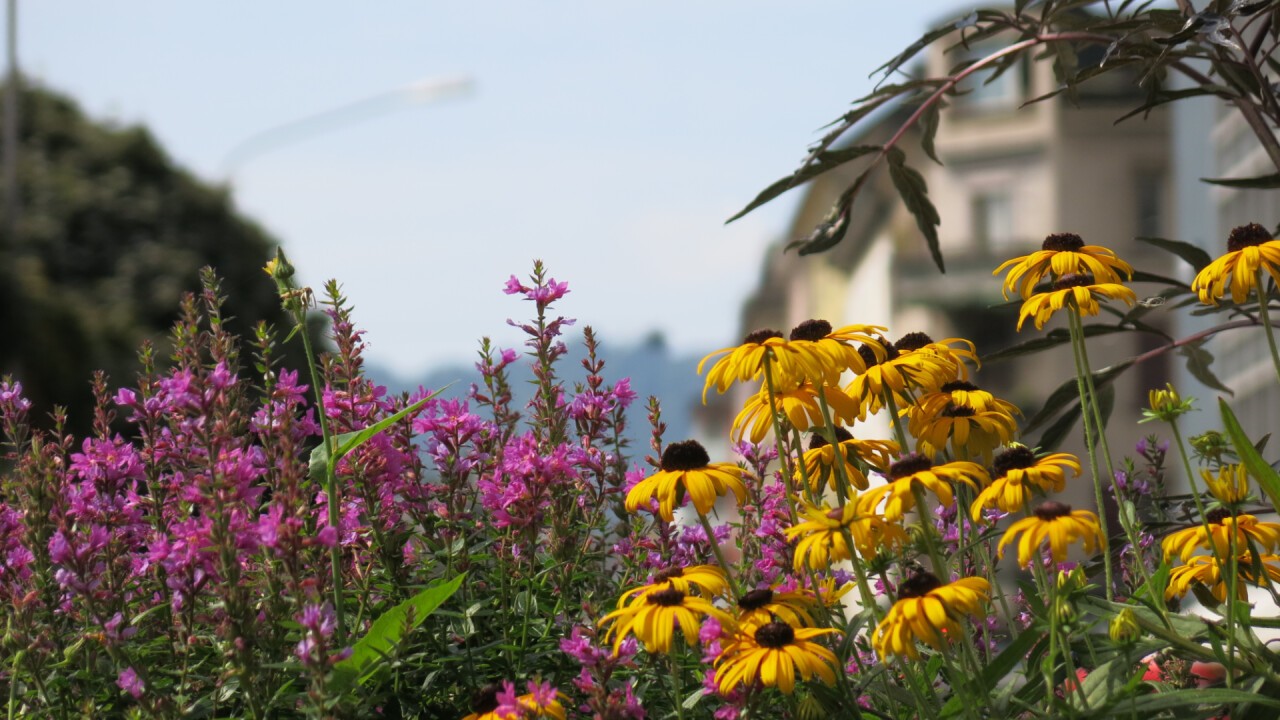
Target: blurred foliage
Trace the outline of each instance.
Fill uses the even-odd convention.
[[[160,361],[168,356],[168,330],[176,319],[182,294],[200,288],[199,268],[211,265],[223,279],[229,330],[247,336],[260,320],[284,330],[289,326],[270,280],[260,270],[278,242],[256,224],[236,212],[227,187],[208,185],[176,165],[144,127],[120,127],[90,120],[71,99],[40,87],[24,87],[20,95],[19,210],[16,234],[0,208],[0,372],[14,375],[36,407],[48,410],[55,403],[68,407],[70,417],[87,424],[93,406],[88,380],[93,370],[102,369],[119,382],[130,383],[138,369],[137,353],[144,340],[154,342]],[[300,352],[291,342],[286,350],[288,366],[302,367]]]

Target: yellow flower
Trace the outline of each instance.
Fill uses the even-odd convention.
[[[698,513],[705,516],[710,510],[718,497],[732,491],[740,504],[745,500],[746,490],[742,480],[746,472],[736,465],[728,463],[711,464],[704,448],[693,439],[669,445],[662,455],[660,471],[636,484],[626,495],[625,505],[628,512],[636,512],[642,505],[646,507],[655,496],[659,501],[659,514],[666,522],[672,522],[675,505],[682,503],[686,492],[691,499]]]
[[[760,588],[745,593],[737,602],[739,610],[737,625],[746,633],[774,621],[775,619],[793,626],[811,626],[815,624],[809,609],[817,601],[813,594],[803,590],[779,592],[771,588]]]
[[[1227,464],[1218,468],[1216,476],[1210,469],[1201,469],[1201,475],[1210,493],[1222,504],[1228,506],[1234,506],[1242,503],[1249,497],[1248,468],[1242,464]]]
[[[883,405],[883,395],[886,390],[893,393],[895,403],[900,409],[909,404],[906,394],[908,389],[933,389],[954,378],[958,371],[956,365],[941,354],[934,352],[901,351],[896,344],[885,344],[886,354],[883,360],[878,361],[866,344],[858,348],[866,363],[866,371],[856,375],[851,383],[846,387],[845,392],[860,404],[858,419],[863,421],[868,413],[877,413]]]
[[[921,641],[939,651],[948,642],[963,635],[963,629],[958,622],[966,615],[985,615],[984,605],[990,600],[990,583],[982,577],[962,578],[945,586],[930,573],[919,573],[900,585],[897,600],[872,633],[872,646],[882,661],[894,656],[917,659],[919,655],[916,643]]]
[[[894,344],[894,348],[900,353],[922,353],[935,357],[950,370],[944,373],[940,372],[933,375],[934,384],[922,386],[931,391],[936,390],[942,385],[955,380],[967,380],[969,376],[968,363],[972,363],[977,369],[981,365],[974,343],[966,339],[954,337],[936,341],[924,332],[911,332],[898,339]]]
[[[627,601],[625,594],[617,609],[607,615],[600,621],[601,625],[614,621],[605,638],[613,637],[613,652],[616,654],[627,633],[633,634],[649,653],[665,653],[670,651],[675,627],[679,626],[687,643],[692,646],[697,642],[699,626],[703,617],[710,615],[726,625],[734,622],[728,614],[712,605],[707,599],[686,594],[672,586],[660,591],[634,595]]]
[[[925,394],[905,411],[909,419],[908,430],[917,440],[917,450],[934,457],[950,443],[953,454],[960,457],[980,456],[988,462],[994,449],[1012,440],[1017,431],[1015,416],[1020,411],[1010,403],[1000,400],[965,381],[952,381],[942,386],[938,391]]]
[[[835,684],[839,662],[832,650],[812,641],[815,637],[838,632],[832,628],[795,628],[783,622],[772,622],[759,627],[750,632],[739,632],[723,649],[715,661],[717,683],[721,693],[727,694],[740,685],[749,687],[757,682],[766,687],[776,687],[786,695],[793,692],[797,677],[803,681],[815,677],[830,685]]]
[[[1166,387],[1161,389],[1152,389],[1148,391],[1149,406],[1143,410],[1143,418],[1137,422],[1141,423],[1158,420],[1170,422],[1193,409],[1194,398],[1182,398],[1171,383],[1166,383]]]
[[[1276,283],[1280,285],[1280,240],[1274,239],[1266,229],[1255,223],[1232,229],[1228,239],[1228,252],[1215,260],[1201,270],[1192,282],[1191,290],[1197,293],[1202,304],[1217,304],[1219,298],[1225,296],[1229,280],[1232,300],[1238,304],[1244,302],[1257,283],[1259,271],[1263,270],[1271,275]]]
[[[635,588],[624,593],[619,600],[620,605],[627,601],[631,596],[661,591],[671,587],[690,595],[696,588],[705,597],[727,594],[729,587],[727,579],[723,571],[715,566],[703,565],[683,567],[677,565],[665,569],[655,574],[650,584]]]
[[[934,466],[931,459],[923,455],[911,454],[900,459],[889,468],[888,484],[874,488],[861,496],[858,502],[860,512],[869,514],[885,499],[884,517],[890,521],[897,521],[916,506],[912,485],[918,485],[934,494],[942,506],[950,506],[954,501],[953,484],[962,482],[976,491],[987,484],[989,477],[987,471],[979,464],[967,461],[958,461]]]
[[[1220,604],[1226,601],[1228,586],[1222,564],[1215,556],[1193,556],[1186,564],[1172,569],[1165,595],[1166,599],[1184,596],[1194,584],[1204,585]],[[1259,557],[1261,568],[1255,568],[1248,553],[1237,558],[1237,578],[1243,582],[1236,582],[1237,600],[1247,600],[1247,583],[1266,588],[1274,581],[1280,581],[1280,555],[1263,555]]]
[[[1099,547],[1106,549],[1106,541],[1101,532],[1098,519],[1095,513],[1082,510],[1072,511],[1071,506],[1055,501],[1047,501],[1039,505],[1032,516],[1017,521],[1007,529],[998,546],[998,556],[1003,557],[1005,547],[1022,534],[1018,547],[1018,564],[1024,567],[1031,562],[1043,543],[1048,540],[1054,563],[1060,563],[1066,560],[1068,545],[1079,540],[1090,555]]]
[[[1095,284],[1090,276],[1080,275],[1066,275],[1056,281],[1051,291],[1033,295],[1023,303],[1016,328],[1020,331],[1027,318],[1033,318],[1036,329],[1041,329],[1054,313],[1068,306],[1075,307],[1082,316],[1096,316],[1100,311],[1099,298],[1121,300],[1130,306],[1136,302],[1136,294],[1129,288],[1123,285],[1112,283]]]
[[[514,699],[523,712],[500,711],[498,697],[502,689],[498,684],[488,684],[478,692],[473,703],[473,712],[461,720],[515,720],[519,717],[526,718],[554,718],[558,720],[565,720],[566,716],[565,710],[560,700],[560,694],[546,685],[543,692],[522,694]],[[534,683],[530,683],[531,688],[535,687]],[[508,691],[514,691],[509,686]]]
[[[1241,514],[1233,517],[1230,511],[1223,507],[1207,513],[1205,524],[1199,524],[1170,534],[1161,542],[1166,561],[1176,555],[1184,562],[1188,561],[1199,547],[1213,551],[1217,557],[1225,558],[1230,556],[1233,543],[1237,554],[1245,554],[1251,540],[1259,552],[1275,553],[1280,546],[1280,524],[1260,521],[1253,515]]]
[[[818,495],[825,486],[837,489],[836,457],[838,453],[850,483],[859,490],[866,490],[869,481],[859,465],[863,463],[878,469],[887,468],[893,456],[900,451],[898,444],[887,440],[858,440],[842,427],[836,427],[835,433],[839,443],[834,446],[816,431],[811,435],[809,449],[803,455],[801,461],[808,479],[810,490]]]
[[[1016,290],[1024,299],[1030,296],[1036,285],[1047,276],[1056,279],[1067,275],[1089,273],[1103,283],[1118,283],[1132,277],[1133,270],[1130,265],[1117,257],[1114,252],[1102,246],[1086,245],[1077,234],[1063,233],[1048,236],[1042,244],[1042,249],[1031,254],[1006,261],[993,271],[993,276],[1009,270],[1003,285],[1004,298],[1008,299],[1011,292]]]
[[[764,376],[766,360],[771,363],[770,373],[776,386],[795,386],[807,380],[820,384],[828,380],[833,384],[845,370],[860,371],[864,366],[863,359],[852,346],[853,342],[869,343],[876,357],[885,353],[871,334],[884,329],[878,326],[851,325],[832,331],[829,322],[812,319],[792,330],[792,340],[785,340],[782,333],[772,330],[757,331],[747,336],[740,346],[718,349],[700,360],[697,371],[701,375],[708,360],[721,355],[708,372],[703,391],[703,401],[705,405],[707,390],[714,386],[721,394],[735,381],[748,382]]]
[[[1015,444],[995,458],[993,465],[994,481],[980,493],[971,507],[971,516],[976,522],[984,509],[997,508],[1006,513],[1016,512],[1024,508],[1031,498],[1031,486],[1047,492],[1062,492],[1065,486],[1066,470],[1071,469],[1075,476],[1079,476],[1082,470],[1079,460],[1073,455],[1066,453],[1054,453],[1037,458],[1031,449],[1019,444]]]
[[[816,570],[825,569],[835,562],[852,559],[852,550],[856,549],[861,557],[874,560],[881,548],[902,547],[908,540],[906,532],[899,524],[887,521],[877,513],[861,510],[856,493],[841,508],[831,509],[825,504],[821,507],[805,502],[801,504],[800,516],[803,521],[784,531],[789,541],[799,540],[794,555],[794,568],[798,575],[807,567]],[[855,548],[850,548],[846,539],[846,532],[852,540]]]
[[[732,423],[731,434],[737,441],[746,436],[754,443],[760,443],[772,428],[773,411],[781,412],[795,429],[802,431],[826,425],[819,400],[819,391],[824,397],[832,415],[832,421],[838,425],[851,424],[858,415],[858,403],[837,387],[827,386],[816,386],[808,382],[798,385],[775,387],[774,401],[771,405],[768,387],[762,387],[760,391],[749,398]]]

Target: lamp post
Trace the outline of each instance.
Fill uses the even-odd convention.
[[[264,130],[245,139],[228,151],[222,162],[222,177],[230,178],[234,171],[252,158],[291,143],[371,119],[377,116],[401,109],[469,95],[475,85],[470,77],[466,75],[424,79],[399,88],[348,103]]]

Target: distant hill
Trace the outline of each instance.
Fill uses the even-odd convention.
[[[639,344],[628,346],[616,346],[601,338],[598,354],[606,363],[601,374],[609,385],[623,378],[630,378],[632,389],[639,395],[628,411],[628,433],[632,458],[639,459],[649,452],[650,429],[646,415],[647,397],[658,396],[662,407],[662,419],[667,424],[666,441],[673,442],[694,437],[694,417],[699,408],[703,379],[695,371],[703,353],[674,357],[659,332]],[[458,365],[435,369],[418,378],[412,379],[395,377],[391,372],[371,367],[368,375],[394,392],[410,391],[420,386],[435,389],[454,383],[443,395],[449,397],[464,397],[471,385],[481,383],[480,373],[473,366]],[[564,338],[570,352],[558,363],[558,373],[568,389],[585,382],[586,374],[581,363],[585,356],[581,333],[571,332]],[[530,390],[533,379],[530,361],[527,355],[511,366],[512,386],[516,394],[514,405],[522,409],[532,396]]]

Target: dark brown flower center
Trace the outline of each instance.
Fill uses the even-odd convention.
[[[760,344],[771,338],[783,338],[782,332],[770,329],[761,329],[749,333],[744,339],[743,344]]]
[[[941,414],[944,417],[972,417],[977,413],[972,407],[961,404],[949,403]]]
[[[1054,520],[1071,514],[1072,510],[1071,506],[1060,502],[1051,500],[1042,503],[1035,508],[1033,512],[1039,519],[1046,522]]]
[[[872,348],[868,344],[863,344],[858,347],[858,352],[864,363],[868,367],[875,366],[881,362]],[[898,352],[891,343],[889,343],[882,337],[877,336],[877,339],[885,351],[885,362],[892,360],[898,356]]]
[[[1077,287],[1084,287],[1093,284],[1093,279],[1091,275],[1070,273],[1060,277],[1052,284],[1052,289],[1056,291]]]
[[[497,696],[502,688],[498,684],[490,683],[477,690],[474,696],[471,707],[473,712],[479,714],[489,713],[495,710],[498,706]]]
[[[674,578],[682,577],[685,569],[681,566],[672,566],[655,573],[653,583],[655,584],[668,581]]]
[[[815,450],[830,444],[824,436],[820,433],[815,432],[811,433],[808,448],[810,450]],[[843,442],[854,438],[849,431],[842,427],[835,427],[835,435],[838,442]]]
[[[911,332],[898,339],[893,345],[896,350],[900,352],[914,351],[933,343],[932,337],[922,332]]]
[[[700,443],[695,440],[688,440],[670,444],[663,453],[660,466],[663,471],[683,471],[699,469],[707,466],[710,461],[709,455]]]
[[[1206,513],[1205,518],[1207,522],[1214,524],[1223,524],[1224,520],[1232,516],[1232,514],[1230,510],[1226,508],[1216,508]]]
[[[1082,239],[1079,235],[1072,233],[1062,233],[1058,234],[1052,234],[1046,237],[1042,244],[1042,249],[1048,251],[1077,251],[1084,247],[1084,243]]]
[[[979,390],[980,388],[968,382],[961,380],[955,380],[947,383],[941,386],[940,391],[945,393],[949,393],[957,391],[966,391],[970,392]]]
[[[1245,247],[1260,245],[1273,239],[1271,233],[1258,223],[1250,223],[1249,224],[1233,228],[1229,235],[1227,243],[1228,251],[1234,252],[1241,250]]]
[[[932,468],[933,464],[931,459],[923,455],[912,453],[901,458],[890,465],[889,472],[890,478],[896,480]]]
[[[817,341],[829,335],[832,331],[832,326],[828,321],[817,319],[811,319],[801,323],[791,330],[789,340],[800,340]]]
[[[942,582],[933,573],[919,572],[900,584],[898,590],[898,600],[921,597],[942,586]]]
[[[681,606],[685,597],[685,593],[673,587],[668,587],[666,589],[648,594],[646,600],[648,604],[669,607]]]
[[[738,606],[744,610],[756,610],[764,607],[773,601],[773,590],[766,588],[752,590],[744,594],[738,601]]]
[[[994,459],[992,467],[992,478],[997,479],[1006,475],[1011,469],[1026,469],[1034,466],[1036,461],[1034,452],[1029,448],[1021,444],[1017,444],[1004,451]]]
[[[759,627],[755,633],[755,640],[760,647],[778,648],[786,647],[795,641],[795,631],[788,624],[780,622],[772,622]]]

